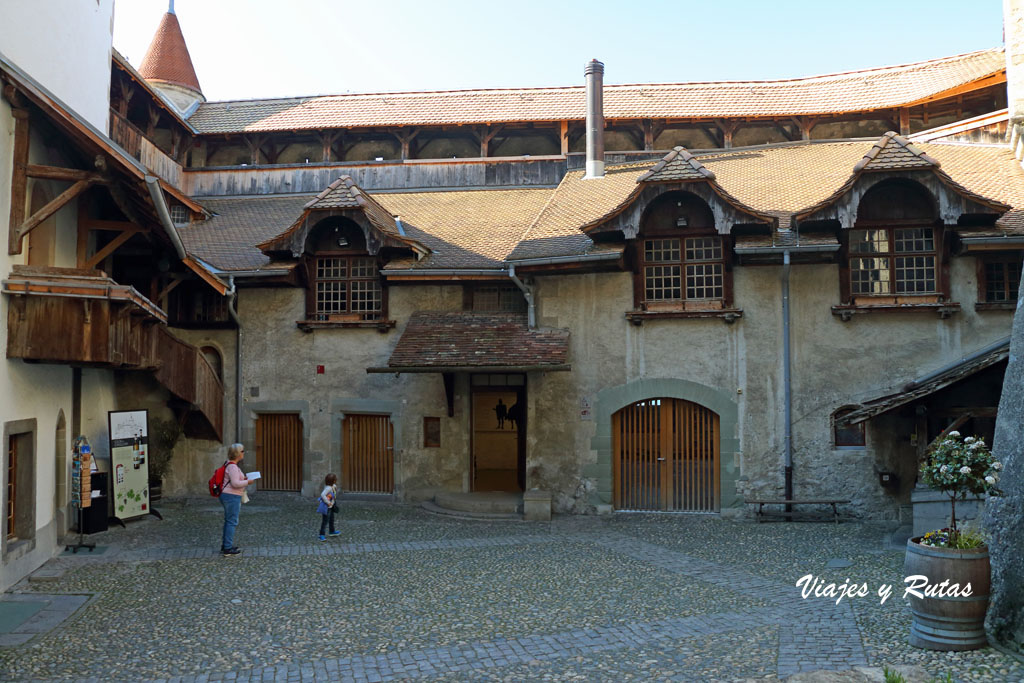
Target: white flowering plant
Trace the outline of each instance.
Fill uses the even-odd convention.
[[[957,498],[965,499],[968,493],[976,495],[986,494],[991,496],[1000,494],[997,484],[1002,466],[993,456],[983,439],[972,436],[962,437],[958,431],[951,431],[933,447],[921,469],[922,479],[924,483],[949,495],[951,500],[951,524],[947,536],[950,547],[955,544],[959,533],[956,522],[955,505]]]

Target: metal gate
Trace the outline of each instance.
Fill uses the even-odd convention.
[[[388,415],[346,415],[342,424],[342,474],[341,483],[342,491],[349,492],[380,493],[393,493],[394,487],[393,443],[393,426]]]
[[[613,501],[616,509],[697,512],[717,512],[720,506],[720,475],[719,466],[720,448],[719,415],[693,402],[668,398],[654,398],[635,403],[620,410],[612,416],[613,478]]]
[[[256,422],[256,442],[257,464],[262,476],[259,482],[260,490],[300,491],[302,486],[303,432],[301,417],[297,414],[258,414]]]

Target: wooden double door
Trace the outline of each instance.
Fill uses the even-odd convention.
[[[257,415],[255,427],[256,466],[262,475],[258,485],[261,490],[300,491],[302,487],[303,451],[303,425],[300,415],[296,413],[266,413]]]
[[[651,398],[626,407],[612,415],[613,503],[618,510],[634,510],[697,512],[718,512],[720,505],[720,435],[719,416],[707,408],[685,400],[666,398]]]
[[[394,434],[390,416],[380,415],[351,414],[345,416],[342,422],[342,469],[340,483],[342,492],[376,493],[389,494],[394,492]]]

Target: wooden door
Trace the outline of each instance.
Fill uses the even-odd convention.
[[[393,426],[388,415],[346,415],[342,423],[342,467],[341,490],[345,492],[380,493],[390,494],[394,492]]]
[[[699,512],[717,512],[720,505],[720,458],[719,417],[713,411],[691,402],[677,399],[657,398],[634,403],[612,415],[613,487],[613,501],[616,509]]]
[[[302,487],[303,441],[303,431],[301,417],[297,414],[259,414],[256,421],[256,464],[262,475],[258,485],[261,490],[300,491]]]

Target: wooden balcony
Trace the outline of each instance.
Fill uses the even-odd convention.
[[[185,424],[188,436],[220,439],[223,427],[223,385],[198,348],[176,338],[168,331],[166,313],[131,287],[119,284],[95,270],[16,266],[2,285],[2,292],[9,296],[7,356],[31,362],[54,363],[122,370],[150,370],[179,402],[178,407],[190,412]]]
[[[47,363],[63,363],[117,369],[154,369],[159,366],[154,328],[167,320],[164,312],[130,286],[121,285],[93,270],[21,266],[16,265],[8,278],[2,282],[2,291],[9,296],[7,357]]]

